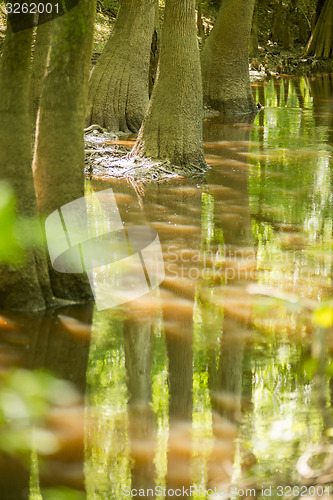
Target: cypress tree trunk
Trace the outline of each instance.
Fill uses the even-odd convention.
[[[272,32],[272,39],[275,43],[276,42],[282,41],[283,37],[283,9],[282,0],[279,0],[279,1],[275,11],[274,9],[273,21]]]
[[[13,33],[8,22],[5,42],[1,61],[0,74],[0,178],[7,180],[15,190],[17,201],[18,216],[36,217],[38,213],[31,166],[32,152],[31,148],[30,93],[31,72],[30,67],[32,33],[31,29]],[[0,266],[0,308],[23,310],[36,310],[44,308],[46,304],[52,297],[45,254],[42,250],[32,249],[27,252],[26,262],[23,267],[7,266]]]
[[[250,39],[249,53],[250,57],[255,57],[258,51],[258,0],[255,0],[255,4],[254,8],[252,25]]]
[[[84,196],[84,148],[83,133],[90,60],[92,47],[93,27],[96,4],[91,0],[80,0],[76,6],[54,21],[54,27],[50,53],[50,61],[44,81],[40,104],[39,118],[36,132],[37,136],[33,166],[39,211],[44,215],[48,215],[63,205]],[[55,295],[60,298],[76,300],[91,298],[91,291],[86,276],[58,273],[50,266],[51,283]]]
[[[139,133],[138,138],[130,156],[135,158],[146,157],[156,160],[167,160],[173,165],[189,168],[193,167],[201,170],[207,166],[204,158],[202,140],[202,91],[199,52],[196,34],[195,7],[195,0],[167,0],[166,4],[158,71],[157,78],[147,113]]]
[[[150,52],[154,27],[155,11],[155,0],[121,0],[120,6],[113,33],[97,63],[91,77],[89,85],[88,104],[86,124],[88,125],[96,123],[113,131],[134,132],[138,131],[148,106],[149,99],[148,92]]]
[[[252,17],[255,0],[223,0],[215,25],[204,46],[201,59],[202,69],[204,106],[215,109],[223,113],[250,113],[256,111],[251,89],[249,75],[249,45]]]
[[[314,56],[318,58],[330,58],[333,54],[333,0],[326,0],[326,1],[321,11],[313,31],[308,42],[304,52],[304,56]]]

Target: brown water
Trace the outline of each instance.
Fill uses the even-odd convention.
[[[103,311],[81,306],[59,310],[44,316],[1,316],[0,321],[0,356],[3,379],[0,394],[0,498],[5,500],[25,498],[49,500],[151,498],[195,498],[324,497],[332,491],[333,472],[332,367],[333,334],[329,312],[312,314],[333,297],[333,207],[332,136],[333,124],[332,75],[296,78],[257,82],[253,87],[256,99],[266,106],[252,123],[223,123],[217,117],[204,121],[205,150],[210,167],[204,183],[181,180],[144,187],[132,182],[90,180],[86,192],[113,188],[122,220],[127,225],[147,225],[156,229],[162,245],[166,277],[159,289],[130,303]]]

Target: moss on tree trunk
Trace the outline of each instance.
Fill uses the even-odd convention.
[[[120,6],[113,33],[97,63],[90,80],[86,124],[90,125],[96,123],[113,131],[134,132],[138,131],[148,106],[149,98],[148,90],[149,86],[149,76],[150,54],[155,18],[155,0],[122,0]]]
[[[207,165],[204,158],[202,139],[202,91],[199,52],[196,34],[195,7],[195,0],[167,0],[166,4],[158,71],[157,78],[147,113],[141,128],[135,145],[131,153],[132,157],[150,158],[154,160],[166,160],[174,165],[183,167],[205,169]]]
[[[36,132],[37,136],[33,166],[39,211],[44,215],[48,215],[63,205],[84,196],[84,148],[83,133],[87,94],[94,16],[96,6],[93,0],[80,0],[77,5],[62,16],[55,20],[50,55],[50,60],[44,81],[40,103],[40,109]],[[83,275],[60,274],[50,267],[50,273],[53,291],[57,297],[76,300],[90,298],[91,292],[87,277]]]
[[[203,90],[204,105],[223,113],[250,113],[256,110],[251,89],[249,75],[249,46],[254,0],[223,0],[218,15],[215,25],[203,48],[201,60],[202,68]]]

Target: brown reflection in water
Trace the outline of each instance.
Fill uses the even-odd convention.
[[[126,224],[147,224],[155,228],[158,232],[164,255],[166,277],[160,288],[161,305],[168,360],[169,404],[169,435],[168,442],[166,488],[188,487],[193,483],[192,470],[194,453],[202,453],[194,448],[192,423],[193,405],[192,397],[193,379],[193,317],[195,292],[205,289],[206,285],[200,274],[204,265],[202,253],[203,238],[201,224],[203,192],[214,199],[214,232],[223,232],[226,268],[213,285],[228,296],[228,288],[244,295],[249,272],[255,265],[255,260],[249,263],[245,258],[246,252],[253,254],[248,189],[248,165],[241,153],[247,152],[252,124],[245,121],[231,126],[214,118],[205,129],[206,152],[217,161],[207,175],[205,184],[171,182],[146,186],[123,183],[112,185],[122,219]],[[159,311],[151,295],[132,303],[128,310],[128,319],[124,324],[124,337],[126,365],[130,398],[128,404],[130,451],[132,459],[132,488],[153,488],[155,469],[153,464],[156,448],[154,419],[149,404],[151,400],[151,381],[150,377],[152,328],[154,324],[151,317]],[[220,339],[220,363],[216,370],[213,357],[208,365],[210,390],[212,395],[214,443],[207,462],[207,478],[209,487],[230,484],[237,432],[237,424],[243,408],[242,388],[243,354],[244,344],[251,333],[246,327],[240,325],[238,313],[231,308],[224,311],[225,318],[220,326],[222,333]],[[92,186],[97,190],[107,188],[105,183],[93,181]],[[213,240],[209,249],[213,256],[217,250],[218,242]],[[219,307],[224,310],[224,300],[220,299]],[[231,268],[235,276],[227,273]]]
[[[289,93],[290,81],[289,79],[284,79],[284,103],[286,106],[288,99]]]
[[[186,253],[200,252],[201,236],[197,216],[201,211],[201,203],[202,187],[195,183],[185,186],[155,186],[151,186],[146,192],[144,203],[148,213],[149,223],[158,230],[161,243],[166,259],[165,265],[166,281],[161,286],[162,313],[165,332],[168,361],[169,401],[169,436],[168,440],[166,490],[177,488],[181,486],[189,487],[192,481],[191,472],[191,460],[193,452],[192,433],[192,423],[193,351],[192,347],[193,334],[194,283],[190,276],[194,264]],[[164,206],[166,210],[158,213],[158,222],[154,217],[149,207],[152,202],[154,206]]]
[[[224,140],[221,145],[228,143],[234,144],[233,148],[224,148],[219,153],[229,159],[214,165],[207,175],[208,191],[214,198],[215,212],[215,233],[222,232],[223,238],[225,259],[227,263],[226,282],[224,286],[218,288],[221,299],[217,301],[224,314],[221,327],[219,364],[216,366],[216,353],[211,351],[209,367],[209,382],[213,412],[213,431],[217,439],[219,427],[228,428],[220,421],[227,418],[230,426],[239,422],[245,403],[242,392],[243,366],[243,354],[246,341],[252,337],[253,332],[247,325],[246,306],[244,309],[244,298],[246,304],[246,285],[255,277],[256,263],[255,251],[253,247],[249,198],[249,166],[245,161],[247,151],[250,138],[251,127],[240,127],[237,123],[232,125],[213,123],[209,129],[204,140],[218,141],[221,136]],[[222,448],[222,452],[217,452],[215,459],[210,461],[208,477],[210,487],[221,486],[227,487],[230,483],[235,447],[235,441],[223,437],[216,449]],[[229,308],[228,305],[234,295],[235,300]],[[231,427],[231,434],[238,427]],[[206,149],[209,150],[209,144],[205,143]],[[228,213],[234,217],[224,217]],[[216,242],[212,241],[212,247],[216,246]],[[223,185],[224,190],[216,188]]]
[[[19,368],[28,370],[45,369],[61,379],[72,383],[78,392],[67,405],[62,400],[62,394],[59,392],[59,404],[55,401],[43,421],[39,422],[39,426],[52,433],[57,442],[57,450],[42,456],[39,461],[40,486],[57,486],[62,485],[84,490],[83,458],[84,444],[83,436],[84,422],[84,410],[83,397],[85,390],[88,355],[90,338],[88,331],[92,321],[92,306],[74,306],[39,314],[23,314],[3,313],[0,331],[0,359],[7,362],[1,366],[2,374]],[[0,452],[0,486],[1,498],[8,500],[27,499],[29,496],[30,458],[27,454],[21,458],[11,456]],[[68,320],[66,325],[59,319],[61,315]],[[83,326],[85,334],[82,336]]]

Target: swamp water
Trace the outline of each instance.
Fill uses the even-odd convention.
[[[333,319],[330,304],[333,294],[333,191],[332,146],[333,123],[332,75],[286,78],[253,83],[254,96],[265,106],[252,123],[225,124],[215,117],[204,121],[205,151],[210,168],[203,184],[183,179],[145,187],[129,182],[90,180],[87,184],[87,193],[113,188],[124,225],[142,225],[156,228],[162,246],[166,277],[159,289],[132,302],[102,312],[85,305],[62,309],[40,317],[3,314],[0,318],[1,385],[0,390],[0,499],[89,500],[136,498],[273,498],[326,497],[333,492],[333,416],[331,406],[333,395]]]

